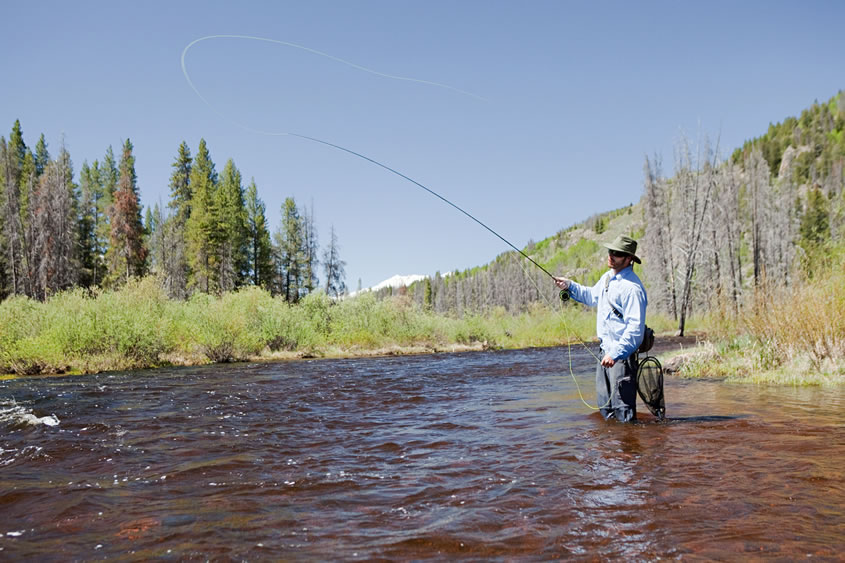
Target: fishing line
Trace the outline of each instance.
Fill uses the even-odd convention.
[[[284,41],[267,38],[243,35],[209,35],[194,40],[183,49],[181,56],[181,66],[184,77],[197,96],[217,115],[243,129],[253,133],[272,136],[290,136],[326,146],[352,155],[378,166],[415,185],[457,210],[495,236],[551,278],[556,279],[549,271],[489,226],[452,201],[410,177],[375,159],[343,146],[321,139],[293,132],[274,132],[255,129],[232,119],[226,114],[220,111],[205,98],[190,78],[186,63],[186,55],[192,47],[203,41],[215,39],[239,39],[268,42],[298,49],[327,58],[365,72],[388,79],[412,82],[446,89],[484,101],[483,97],[448,85],[435,82],[387,74],[368,68],[308,47]],[[605,407],[594,407],[587,402],[581,393],[580,387],[572,369],[571,345],[568,344],[569,356],[569,370],[582,401],[588,407],[595,410]],[[597,359],[595,354],[577,334],[569,328],[561,311],[560,314],[566,331],[571,334]],[[544,295],[531,276],[525,275],[536,288],[539,295]],[[562,291],[560,295],[563,301],[566,294]],[[519,266],[525,271],[521,261]]]
[[[564,330],[567,334],[567,344],[568,366],[570,375],[574,382],[580,399],[585,406],[593,410],[597,411],[607,407],[611,404],[612,398],[612,392],[603,406],[592,406],[584,397],[581,391],[580,386],[574,372],[572,365],[572,357],[571,344],[569,340],[572,335],[590,354],[597,362],[600,361],[599,357],[594,353],[592,349],[575,331],[570,328],[562,309],[557,311],[559,317],[564,326]],[[549,298],[539,287],[532,276],[529,275],[521,261],[518,262],[525,276],[534,286],[538,293],[546,302],[551,309],[555,309]],[[561,308],[566,300],[561,299]]]
[[[277,136],[291,136],[327,146],[348,153],[378,166],[410,182],[441,200],[474,221],[494,235],[511,248],[516,251],[553,279],[553,275],[509,241],[482,221],[448,199],[417,181],[387,165],[353,150],[334,143],[306,135],[290,132],[273,132],[256,129],[233,120],[227,115],[221,112],[203,96],[191,79],[187,70],[186,59],[187,52],[195,45],[203,41],[214,39],[239,39],[260,41],[278,44],[306,51],[352,67],[365,72],[389,79],[407,81],[451,90],[460,94],[484,100],[481,96],[441,83],[387,74],[359,65],[323,52],[300,45],[288,42],[266,38],[242,35],[210,35],[194,40],[184,48],[181,57],[181,65],[183,74],[191,87],[200,99],[219,116],[250,132],[266,135]]]

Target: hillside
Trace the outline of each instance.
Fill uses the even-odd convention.
[[[758,290],[773,280],[787,288],[831,266],[832,250],[845,232],[845,173],[845,96],[840,92],[825,103],[815,103],[796,117],[788,117],[759,137],[747,141],[726,159],[715,153],[706,138],[695,148],[685,138],[679,141],[671,175],[664,174],[659,159],[645,161],[642,195],[637,202],[622,208],[597,214],[542,240],[529,243],[523,251],[553,274],[563,274],[587,283],[595,282],[604,270],[604,249],[600,243],[626,233],[639,241],[643,263],[641,273],[650,294],[650,311],[666,314],[677,322],[681,333],[688,315],[726,309],[737,313],[753,302]],[[444,314],[487,313],[499,307],[513,314],[528,311],[538,303],[546,303],[556,295],[547,275],[511,250],[488,263],[443,277],[438,273],[406,288],[382,290],[379,297],[402,293],[422,307]]]

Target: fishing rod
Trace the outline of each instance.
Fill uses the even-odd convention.
[[[533,264],[553,279],[556,277],[525,253],[486,224],[462,208],[443,196],[410,177],[372,158],[339,145],[313,137],[295,133],[288,133],[288,135],[304,139],[331,147],[348,153],[363,159],[380,167],[410,182],[449,205],[477,223],[498,238]]]
[[[225,119],[248,131],[264,135],[279,136],[291,136],[317,143],[348,153],[380,167],[412,183],[462,213],[495,236],[551,278],[556,279],[549,271],[489,226],[445,197],[410,177],[368,156],[334,143],[306,135],[290,132],[273,132],[257,130],[233,120],[213,106],[202,94],[191,79],[187,69],[186,56],[189,50],[199,42],[215,39],[236,39],[268,42],[298,49],[350,66],[359,70],[389,79],[409,81],[454,91],[460,94],[484,100],[481,96],[440,83],[386,74],[316,50],[293,43],[267,38],[243,35],[211,35],[195,39],[182,50],[181,63],[183,75],[198,97],[213,111]],[[566,301],[570,298],[567,290],[561,290],[559,296],[562,301]]]

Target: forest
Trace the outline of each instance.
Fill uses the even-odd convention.
[[[299,208],[293,198],[287,198],[281,209],[281,222],[271,237],[264,206],[253,179],[245,189],[241,174],[231,158],[218,174],[205,141],[201,139],[195,157],[185,142],[181,143],[174,158],[170,180],[170,200],[163,210],[158,204],[142,213],[131,140],[125,140],[118,159],[110,146],[101,161],[83,162],[76,182],[71,156],[62,143],[55,158],[51,158],[43,133],[33,150],[26,146],[20,122],[15,121],[8,139],[0,136],[0,300],[16,295],[43,300],[58,292],[76,287],[110,289],[125,285],[130,279],[153,275],[171,298],[184,299],[197,292],[217,295],[246,286],[260,287],[292,304],[320,287],[318,268],[323,265],[325,292],[335,296],[345,292],[345,264],[340,257],[338,239],[332,226],[328,244],[320,256],[313,209]]]

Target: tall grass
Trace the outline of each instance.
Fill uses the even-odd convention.
[[[371,293],[353,299],[336,301],[317,291],[293,306],[254,286],[218,297],[199,294],[186,301],[170,301],[152,277],[134,281],[119,290],[94,292],[77,289],[57,294],[44,303],[17,296],[0,303],[0,373],[30,374],[47,373],[83,373],[151,367],[167,364],[188,364],[237,361],[262,357],[344,355],[348,354],[446,350],[455,347],[488,348],[551,345],[577,339],[588,340],[592,335],[595,318],[575,307],[562,314],[541,308],[516,317],[499,310],[488,316],[467,315],[459,319],[422,310],[404,297],[378,301]]]
[[[442,316],[420,308],[403,296],[378,301],[372,293],[338,302],[317,291],[293,306],[256,287],[246,288],[220,296],[197,295],[187,301],[170,301],[153,278],[145,278],[114,291],[93,292],[77,289],[58,294],[43,303],[16,296],[0,303],[0,374],[77,373],[144,368],[162,365],[236,361],[266,357],[304,357],[447,350],[461,348],[518,348],[595,341],[595,312],[575,304],[540,306],[515,316],[499,308],[486,315]],[[845,382],[845,290],[842,273],[834,272],[805,284],[788,288],[772,288],[758,294],[758,302],[739,316],[714,313],[695,322],[716,339],[683,369],[687,375],[712,375],[761,381],[832,383]],[[647,322],[659,333],[675,329],[672,319],[651,314]]]
[[[845,383],[845,273],[832,269],[823,275],[789,287],[777,287],[772,285],[758,289],[753,303],[737,316],[725,311],[709,315],[704,324],[712,338],[709,344],[700,348],[697,355],[682,368],[682,374],[690,376],[716,376],[738,381],[769,383],[833,385]]]

